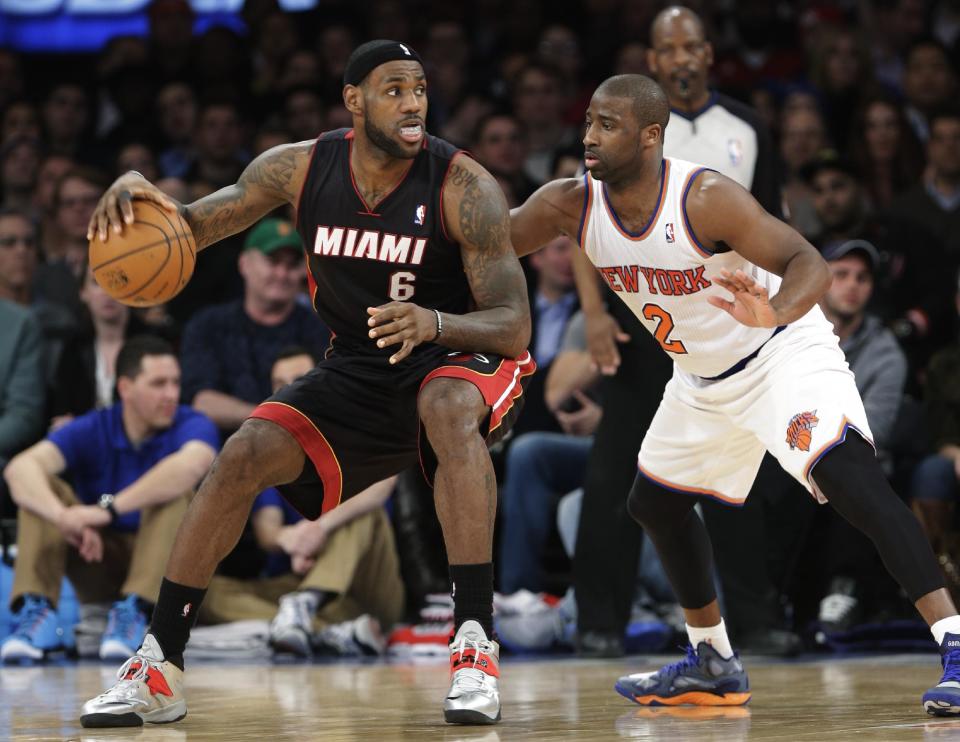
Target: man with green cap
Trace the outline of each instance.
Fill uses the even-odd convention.
[[[181,343],[182,399],[212,419],[226,436],[236,430],[257,405],[272,394],[270,374],[272,360],[287,346],[307,347],[316,357],[322,357],[329,340],[329,333],[315,313],[296,300],[305,274],[301,236],[289,221],[266,217],[250,230],[239,258],[238,267],[244,282],[244,294],[241,300],[207,308],[197,313],[186,325]]]

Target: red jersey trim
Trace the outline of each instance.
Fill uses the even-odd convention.
[[[283,428],[295,438],[314,466],[323,484],[323,499],[321,509],[321,514],[328,512],[340,503],[342,495],[342,470],[334,451],[326,438],[309,418],[295,408],[280,402],[267,401],[255,408],[249,417],[273,422]]]

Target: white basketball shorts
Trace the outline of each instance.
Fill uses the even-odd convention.
[[[708,381],[674,368],[674,375],[665,387],[664,396],[644,440],[638,457],[639,473],[667,489],[681,493],[710,496],[729,505],[743,505],[766,450],[776,457],[783,468],[808,489],[821,503],[826,501],[809,476],[815,464],[854,429],[872,445],[872,436],[855,382],[835,335],[824,322],[793,324],[769,340],[743,370],[719,381]]]

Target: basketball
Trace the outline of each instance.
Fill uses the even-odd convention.
[[[102,242],[96,233],[89,244],[89,263],[96,281],[111,297],[124,304],[136,307],[154,306],[169,301],[181,291],[193,274],[196,258],[196,243],[190,228],[178,213],[171,213],[152,201],[132,200],[134,222],[125,225],[121,234],[110,231],[107,242]]]

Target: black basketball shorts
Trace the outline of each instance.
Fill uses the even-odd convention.
[[[506,359],[496,355],[453,352],[438,359],[427,371],[418,385],[397,386],[395,375],[385,371],[381,380],[351,372],[349,361],[341,356],[336,362],[321,361],[313,370],[260,404],[249,417],[278,423],[298,441],[307,458],[303,471],[296,481],[277,487],[287,500],[305,517],[313,520],[364,489],[419,462],[427,481],[432,483],[437,461],[420,422],[417,406],[419,391],[434,378],[459,378],[474,384],[490,409],[481,429],[489,446],[502,439],[515,420],[523,403],[523,390],[537,366],[528,350],[518,359]]]

